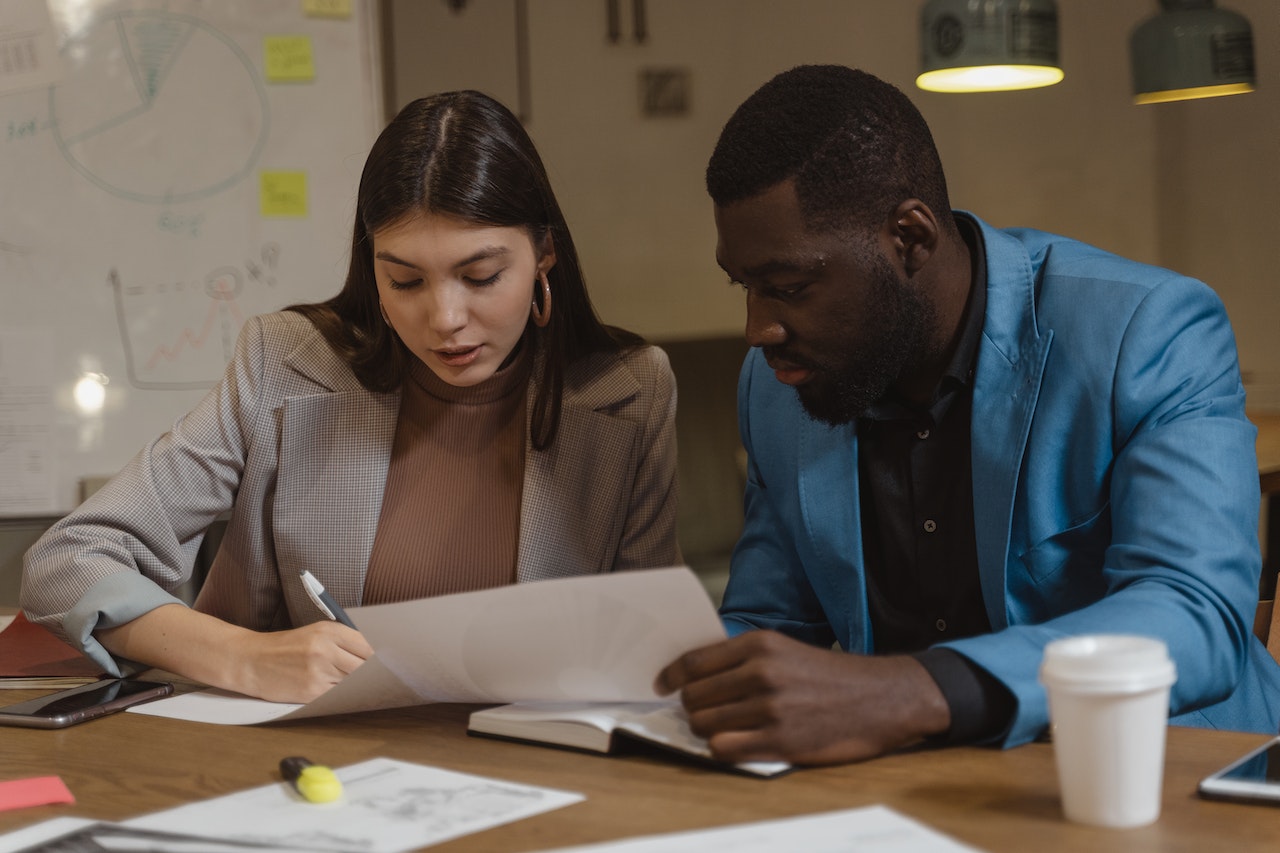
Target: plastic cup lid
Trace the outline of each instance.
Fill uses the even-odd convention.
[[[1167,687],[1176,681],[1176,668],[1169,656],[1164,642],[1158,639],[1133,635],[1098,634],[1077,636],[1053,641],[1046,645],[1039,678],[1045,685],[1089,692],[1129,692]]]

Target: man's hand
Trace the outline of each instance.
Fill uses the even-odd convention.
[[[924,667],[907,656],[875,657],[849,654],[810,646],[775,632],[759,630],[686,653],[658,674],[657,689],[664,694],[679,690],[694,732],[707,739],[715,757],[728,761],[783,760],[799,764],[833,764],[870,758],[947,730],[951,717],[943,695]]]

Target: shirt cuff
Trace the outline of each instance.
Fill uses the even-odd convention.
[[[112,573],[98,580],[63,617],[63,630],[70,643],[103,668],[110,675],[119,677],[141,669],[137,664],[124,658],[116,658],[100,643],[94,634],[95,629],[116,627],[132,620],[162,605],[174,603],[187,606],[184,602],[166,592],[153,582],[134,571],[122,571]]]
[[[992,675],[962,655],[948,648],[931,648],[913,655],[938,685],[950,710],[951,724],[949,730],[927,739],[929,743],[937,745],[955,745],[976,743],[995,739],[1010,725],[1017,707],[1011,692]]]

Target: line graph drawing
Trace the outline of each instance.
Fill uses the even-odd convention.
[[[208,198],[240,182],[251,172],[269,135],[268,97],[251,58],[227,36],[197,18],[161,11],[137,11],[108,14],[68,40],[62,53],[75,53],[74,72],[49,89],[49,112],[56,145],[73,168],[98,187],[117,196],[141,202],[170,203]],[[201,105],[197,112],[190,109],[193,102]]]
[[[171,281],[142,284],[124,282],[117,269],[111,269],[107,276],[130,384],[138,389],[161,390],[200,389],[214,385],[232,356],[237,335],[246,318],[254,312],[243,307],[246,285],[251,282],[271,288],[275,283],[274,271],[280,248],[274,243],[262,247],[260,259],[247,259],[243,270],[233,266],[220,266],[210,271],[201,282]]]
[[[205,291],[210,299],[203,324],[199,330],[185,328],[180,331],[177,341],[171,346],[159,343],[146,360],[145,367],[147,371],[154,371],[159,364],[177,362],[187,349],[202,349],[216,325],[221,332],[222,351],[228,358],[234,332],[243,324],[244,316],[234,301],[241,288],[239,272],[235,268],[224,267],[212,272],[206,282]],[[230,322],[218,323],[221,318]]]

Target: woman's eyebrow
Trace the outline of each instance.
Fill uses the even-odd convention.
[[[497,257],[502,257],[510,254],[510,248],[502,246],[488,246],[478,250],[455,264],[455,268],[460,268],[479,261]],[[380,250],[374,254],[377,259],[414,269],[420,269],[417,265],[409,261],[400,258],[390,251]]]
[[[460,268],[478,261],[504,256],[510,253],[510,248],[503,246],[489,246],[478,250],[474,253],[455,264],[455,268]]]
[[[418,270],[416,265],[408,261],[401,259],[389,251],[381,250],[375,253],[375,258]]]

